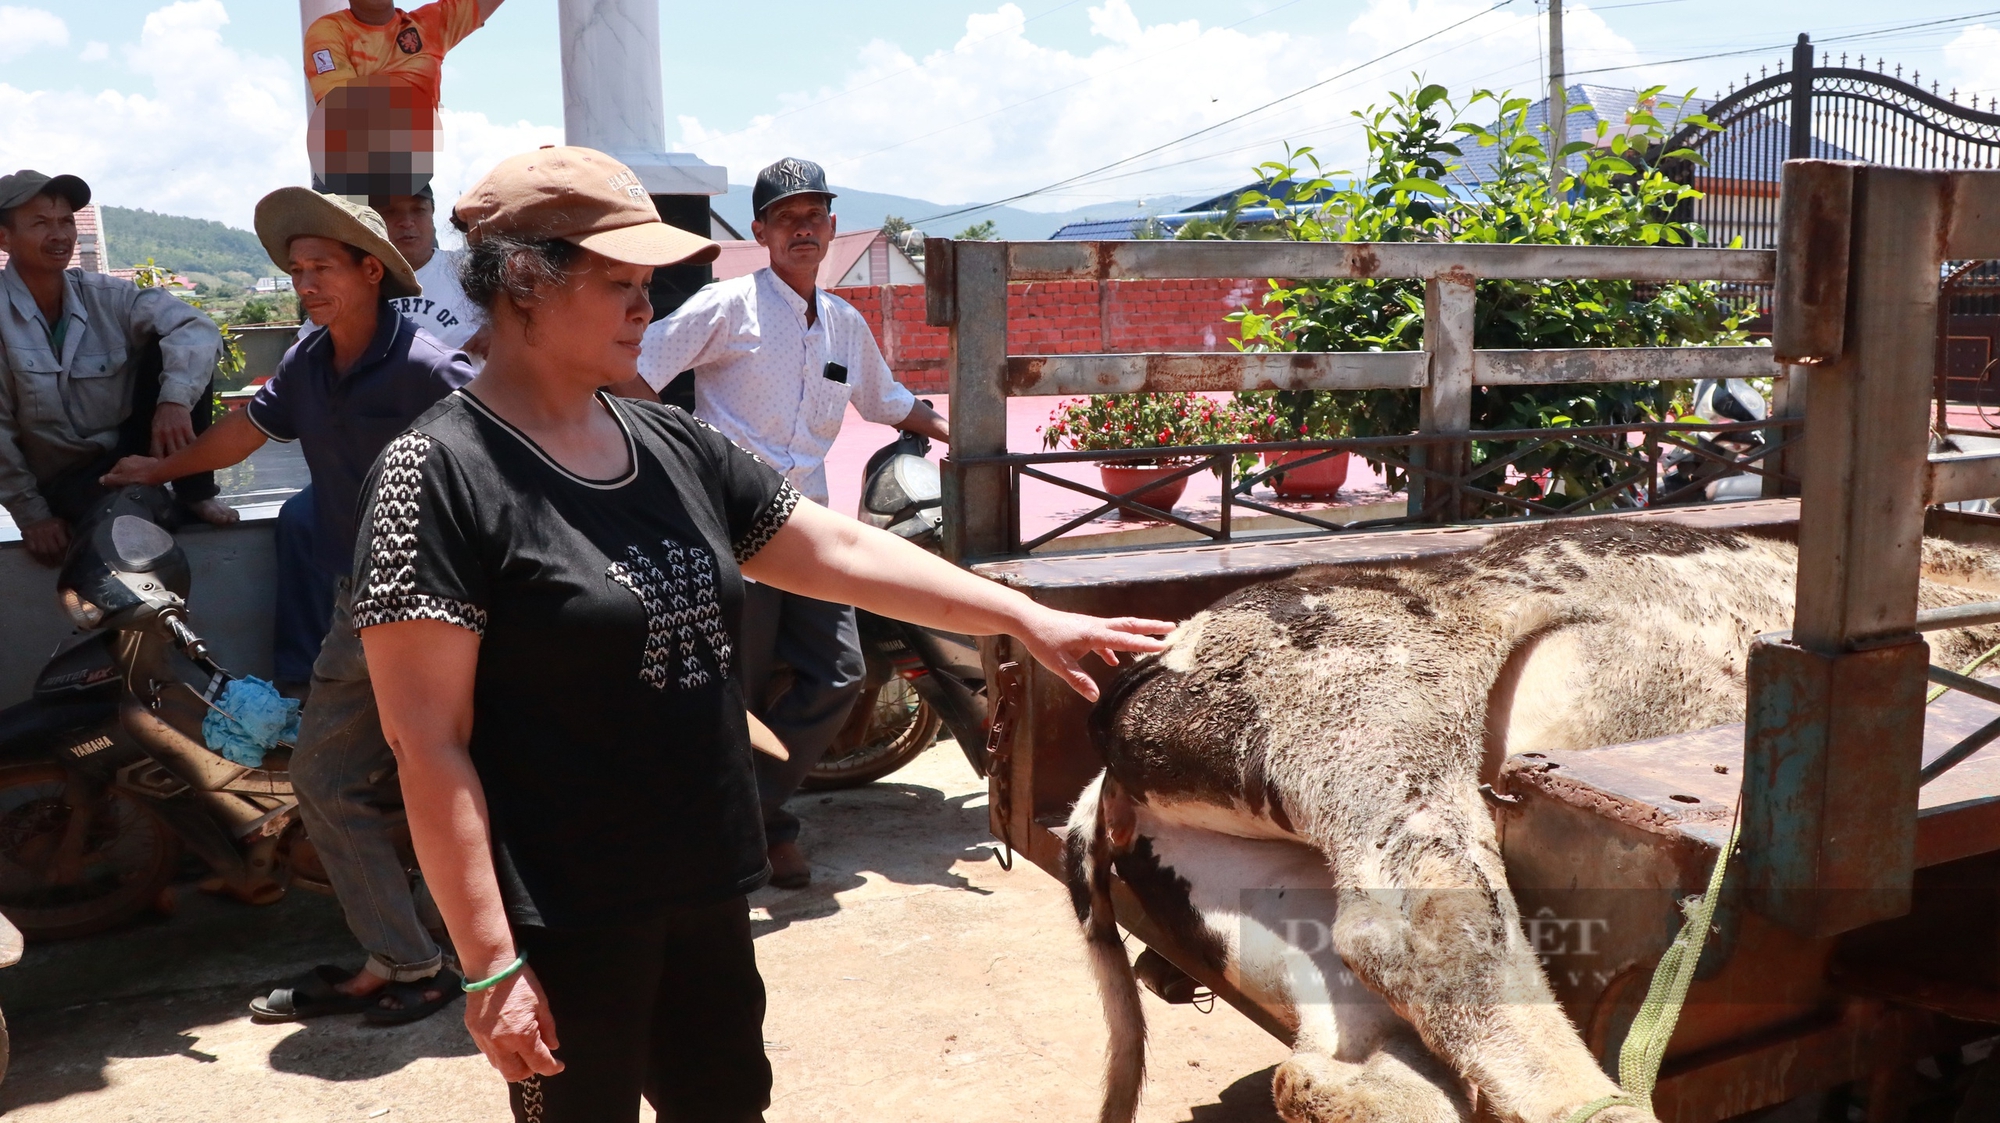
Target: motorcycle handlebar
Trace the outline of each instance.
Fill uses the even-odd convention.
[[[219,672],[219,668],[212,659],[205,642],[187,625],[178,612],[163,613],[163,622],[176,644],[187,657],[211,672]]]

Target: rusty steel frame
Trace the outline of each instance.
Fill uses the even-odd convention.
[[[1706,1123],[1851,1081],[1868,1088],[1871,1121],[1894,1121],[1912,1061],[1971,1038],[1963,1019],[2000,1020],[2000,914],[1965,925],[1950,909],[2000,880],[2000,763],[1979,755],[1949,772],[1923,765],[1928,653],[1919,630],[2000,620],[1995,605],[1917,613],[1918,544],[1927,527],[1969,541],[2000,544],[2000,519],[1926,507],[2000,482],[1995,457],[1926,454],[1940,263],[2000,256],[2000,173],[1927,172],[1797,160],[1785,166],[1780,249],[1771,255],[1661,249],[1641,258],[1585,247],[1567,262],[1602,268],[1621,259],[1662,278],[1776,282],[1772,360],[1793,365],[1768,431],[1804,417],[1805,442],[1766,472],[1801,478],[1795,523],[1785,502],[1652,509],[1605,516],[1796,534],[1800,571],[1793,629],[1753,646],[1745,727],[1698,732],[1715,742],[1714,770],[1682,748],[1648,762],[1648,744],[1509,762],[1496,786],[1514,801],[1497,812],[1510,883],[1526,917],[1585,886],[1654,891],[1631,915],[1627,969],[1577,990],[1554,978],[1559,997],[1601,1057],[1615,1056],[1629,1013],[1680,918],[1678,898],[1700,887],[1735,814],[1743,820],[1743,853],[1655,1098],[1663,1120]],[[1004,505],[1011,476],[1052,460],[1159,459],[1161,450],[1013,457],[1006,452],[1004,408],[1014,370],[1003,341],[1008,280],[1185,276],[1420,276],[1427,282],[1423,431],[1383,442],[1447,448],[1497,436],[1466,431],[1479,362],[1467,320],[1473,278],[1509,267],[1500,246],[1283,246],[1225,243],[1036,244],[942,243],[931,254],[931,314],[952,329],[955,456],[947,470],[948,518],[962,518],[954,558],[995,557],[1019,546]],[[1451,554],[1491,539],[1492,528],[1462,525],[1202,545],[1149,552],[1006,558],[977,567],[1056,608],[1181,618],[1236,588],[1312,565],[1362,565]],[[1067,804],[1102,764],[1082,734],[1082,703],[1003,639],[987,645],[988,662],[1017,660],[1024,669],[1006,767],[993,773],[995,833],[1054,873]],[[1279,1012],[1258,1008],[1162,935],[1127,894],[1117,897],[1121,922],[1184,970],[1280,1037],[1289,1031]],[[1589,363],[1527,359],[1560,377]],[[1418,479],[1450,479],[1452,464],[1430,462]],[[1979,723],[1952,726],[1956,754]],[[1551,276],[1553,256],[1535,256],[1532,276]],[[1146,358],[1169,373],[1175,358]]]
[[[954,447],[944,463],[945,555],[961,563],[1019,552],[1019,478],[1046,478],[1006,446],[1005,405],[1007,397],[1187,390],[1402,388],[1420,391],[1419,432],[1399,441],[1411,449],[1408,508],[1413,517],[1452,521],[1470,497],[1505,503],[1527,513],[1551,513],[1553,505],[1521,504],[1465,486],[1479,475],[1470,455],[1471,428],[1472,394],[1476,386],[1675,380],[1703,377],[1787,377],[1773,350],[1764,347],[1598,348],[1559,351],[1477,350],[1473,343],[1475,282],[1482,279],[1588,279],[1772,283],[1781,269],[1775,252],[1767,250],[1430,243],[1130,242],[961,242],[932,238],[926,254],[927,320],[950,330],[949,376],[954,415]],[[1005,344],[1009,284],[1082,278],[1098,281],[1261,276],[1300,279],[1405,278],[1425,281],[1424,351],[1380,353],[1180,353],[1010,355]],[[1061,483],[1111,504],[1199,532],[1189,521],[1080,485]],[[1308,518],[1301,525],[1327,531],[1331,524]],[[1787,442],[1769,438],[1765,452],[1775,452]],[[1781,429],[1789,419],[1779,416],[1765,429]]]
[[[1551,517],[1598,512],[1597,504],[1635,488],[1633,508],[1682,503],[1707,484],[1731,474],[1751,474],[1794,484],[1798,481],[1765,464],[1799,439],[1796,432],[1773,443],[1759,443],[1737,455],[1720,455],[1678,437],[1699,434],[1767,434],[1801,429],[1801,418],[1711,424],[1663,422],[1479,432],[1480,442],[1521,443],[1525,446],[1452,475],[1429,466],[1421,456],[1393,456],[1391,449],[1464,444],[1464,438],[1453,434],[1184,446],[1171,449],[1175,471],[1117,494],[1040,470],[1037,465],[1159,460],[1160,449],[1015,454],[960,458],[965,467],[1002,466],[1010,470],[1009,491],[1018,508],[1021,480],[1033,479],[1098,500],[1099,505],[1032,539],[1022,540],[1017,519],[1009,523],[1008,554],[1030,553],[1115,510],[1162,521],[1218,542],[1233,541],[1235,509],[1241,507],[1335,534],[1424,522],[1423,513],[1343,524],[1251,499],[1250,490],[1272,477],[1335,454],[1353,453],[1443,486],[1452,497],[1477,499],[1511,508],[1521,517]],[[1574,444],[1630,466],[1634,470],[1580,499],[1527,498],[1476,486],[1474,481],[1493,476],[1549,444]],[[1214,472],[1223,480],[1217,522],[1211,526],[1144,503],[1140,495],[1204,471]],[[1683,449],[1702,463],[1694,480],[1670,490],[1660,487],[1661,454],[1667,448]],[[1309,451],[1318,455],[1237,475],[1236,455]],[[1591,441],[1591,437],[1623,437],[1639,435],[1637,450]]]

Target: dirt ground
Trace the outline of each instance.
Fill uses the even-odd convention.
[[[817,880],[807,891],[761,891],[752,898],[759,961],[771,995],[766,1035],[775,1073],[772,1121],[1068,1121],[1095,1117],[1103,1027],[1065,891],[1025,859],[1003,872],[987,838],[985,790],[948,741],[893,777],[864,789],[798,799]],[[456,1006],[412,1027],[376,1029],[351,1016],[290,1025],[255,1025],[243,1005],[256,992],[317,963],[359,961],[332,901],[303,892],[262,910],[215,900],[183,886],[178,913],[97,938],[31,946],[22,964],[0,973],[0,1003],[13,1034],[13,1063],[0,1092],[0,1112],[21,1123],[178,1123],[185,1121],[288,1123],[403,1119],[453,1123],[507,1119],[503,1086],[470,1042]],[[1149,1123],[1270,1123],[1270,1071],[1287,1051],[1224,1005],[1207,1014],[1147,997],[1152,1073],[1141,1118]]]

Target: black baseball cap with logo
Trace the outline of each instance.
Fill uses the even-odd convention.
[[[830,201],[836,196],[828,188],[824,169],[816,163],[787,156],[760,171],[754,185],[752,199],[754,216],[761,219],[768,207],[784,199],[801,194],[814,194],[823,196]]]

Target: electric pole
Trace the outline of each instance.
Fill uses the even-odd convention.
[[[1548,0],[1549,22],[1548,35],[1549,57],[1548,98],[1548,128],[1551,168],[1553,173],[1567,140],[1566,104],[1562,15],[1562,0]]]

